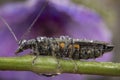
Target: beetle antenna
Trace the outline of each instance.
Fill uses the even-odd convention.
[[[27,30],[23,35],[21,38],[22,40],[27,34],[28,36],[28,34],[35,23],[38,19],[42,13],[43,11],[46,7],[48,3],[48,0],[46,0],[43,5],[42,9],[41,9],[36,17],[33,21],[32,23]]]
[[[18,40],[15,34],[12,29],[9,25],[5,19],[0,16],[0,18],[4,23],[7,27],[13,36],[16,41],[17,43],[18,41]]]

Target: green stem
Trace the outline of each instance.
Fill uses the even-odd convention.
[[[58,59],[51,57],[47,57],[43,56],[36,59],[34,64],[32,64],[32,62],[35,56],[24,56],[20,57],[0,57],[0,70],[19,71],[31,71],[37,73],[37,74],[42,73],[66,73],[83,74],[90,74],[95,75],[112,76],[120,76],[120,63],[104,62],[91,62],[76,61],[70,60]],[[58,69],[58,62],[59,60],[59,65],[60,65]]]

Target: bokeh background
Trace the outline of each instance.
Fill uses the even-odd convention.
[[[103,58],[96,59],[99,61],[120,62],[120,51],[119,53],[120,45],[120,37],[119,35],[120,15],[120,1],[118,0],[117,1],[113,0],[66,0],[68,1],[72,1],[70,2],[76,6],[73,6],[72,10],[68,11],[64,11],[66,10],[64,9],[59,8],[55,2],[54,4],[56,4],[55,7],[58,7],[57,9],[53,7],[49,6],[50,8],[46,9],[51,13],[47,14],[46,10],[43,13],[35,25],[36,27],[33,28],[31,32],[28,36],[33,37],[35,37],[39,35],[42,36],[53,36],[68,35],[73,37],[74,38],[83,38],[103,41],[110,42],[115,45],[114,51],[112,53],[103,55]],[[42,1],[45,2],[41,0],[40,4],[34,7],[30,6],[35,5],[34,0],[28,0],[29,4],[32,4],[30,5],[28,7],[28,3],[24,4],[23,3],[27,0],[0,0],[0,16],[4,17],[8,22],[8,24],[13,27],[12,28],[16,34],[19,39],[24,33],[32,22],[39,11],[41,9],[43,5]],[[10,71],[0,71],[0,80],[41,80],[47,80],[45,79],[52,80],[74,80],[72,79],[79,80],[107,80],[105,79],[112,80],[119,80],[120,78],[118,77],[108,77],[104,76],[88,75],[84,75],[64,74],[51,78],[47,78],[43,76],[39,76],[31,72],[25,72],[27,71],[22,72]],[[0,56],[16,56],[13,54],[17,47],[17,45],[14,40],[9,31],[1,21],[0,22],[0,39],[1,43],[0,50]],[[77,8],[81,8],[77,11],[80,12],[81,17],[80,18],[80,19],[75,17],[80,14],[76,12],[71,13],[69,12]],[[68,4],[61,2],[59,1],[61,0],[56,0],[60,5],[65,6],[62,8],[66,7],[65,4],[68,6]],[[79,26],[78,22],[77,21],[81,23],[81,27],[76,28],[75,26]],[[21,8],[19,5],[27,5],[27,8],[24,6]],[[98,34],[94,31],[99,30]],[[59,12],[61,11],[65,12],[63,13]],[[39,27],[38,25],[42,26],[44,27]],[[42,17],[42,16],[46,16],[47,15],[47,17]],[[57,17],[57,21],[56,23],[56,19]],[[87,24],[85,23],[89,23],[89,25]],[[53,27],[49,27],[49,25],[51,26]],[[48,32],[50,33],[46,33],[46,31]],[[53,11],[54,13],[50,12]],[[17,4],[20,3],[22,4]],[[10,6],[13,5],[12,7]],[[65,8],[68,9],[70,8]],[[85,16],[87,15],[88,17]],[[95,36],[90,36],[93,35]],[[15,47],[10,47],[13,46]]]

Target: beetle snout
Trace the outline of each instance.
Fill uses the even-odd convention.
[[[18,48],[15,52],[16,55],[24,50],[20,48]]]

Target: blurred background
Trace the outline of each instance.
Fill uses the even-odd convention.
[[[120,7],[119,9],[120,2],[119,0],[115,1],[116,0],[71,0],[73,4],[85,6],[87,8],[94,11],[99,15],[106,26],[111,35],[111,37],[109,39],[111,38],[110,42],[115,46],[114,51],[111,53],[112,55],[108,61],[115,62],[120,62],[120,51],[119,53],[120,45],[120,35],[119,31],[120,27],[119,28],[120,22]],[[74,79],[79,80],[107,80],[105,79],[112,80],[119,80],[120,78],[118,77],[110,77],[90,75],[79,75],[65,74],[52,78],[48,78],[41,76],[39,76],[30,72],[31,73],[21,72],[6,72],[0,71],[0,80],[24,80],[29,79],[29,75],[31,75],[32,76],[30,80],[34,79],[37,80],[42,79],[42,80],[46,79],[51,80],[64,80],[68,79],[70,80]],[[9,19],[8,19],[6,18],[10,16],[7,16],[7,17],[2,14],[6,14],[9,15],[9,13],[3,13],[4,10],[1,9],[5,7],[9,4],[15,4],[19,2],[23,2],[27,0],[0,0],[0,17],[1,15],[4,16],[6,20],[7,19],[8,22],[10,24],[14,26],[18,25],[18,23],[20,27],[21,25],[21,23],[16,21],[16,18],[13,22]],[[0,27],[0,32],[1,32],[0,36],[4,36],[2,35],[6,33],[4,32],[8,32],[8,34],[10,34],[9,31],[7,31],[3,28]],[[19,28],[19,30],[22,30],[24,31],[21,33],[16,35],[18,36],[21,36],[25,31],[28,28],[26,27],[25,26],[24,30],[23,29]],[[7,52],[1,51],[6,54],[0,54],[0,56],[6,56]],[[63,33],[58,31],[58,36],[62,34]],[[26,26],[30,25],[30,23],[33,21],[31,20]],[[14,52],[15,48],[13,48],[11,52],[11,53]],[[0,37],[0,41],[1,40],[5,37]],[[42,34],[44,35],[51,36],[51,35],[46,34]],[[1,21],[0,24],[0,25],[4,25]],[[17,28],[13,27],[14,30],[17,30]],[[43,33],[36,33],[36,35],[41,34]],[[15,74],[17,75],[12,75],[11,73]],[[12,56],[15,54],[10,55],[10,54],[8,55]],[[46,31],[49,31],[48,27],[47,28],[48,30]],[[5,38],[5,39],[9,39],[10,38]],[[34,15],[32,18],[34,19]],[[92,39],[90,38],[88,37],[88,39]],[[40,29],[44,30],[43,28]],[[33,0],[31,0],[32,3]],[[14,42],[14,41],[15,40],[11,41]],[[17,47],[17,45],[14,46]],[[8,51],[10,50],[8,49],[7,49]],[[25,19],[28,20],[30,19]],[[16,32],[17,34],[17,31],[15,31]],[[10,45],[12,44],[7,44]],[[35,29],[37,29],[36,27]],[[9,35],[7,36],[9,37]],[[74,35],[73,37],[75,37]],[[85,36],[84,37],[85,39]],[[23,77],[24,76],[26,77]]]

